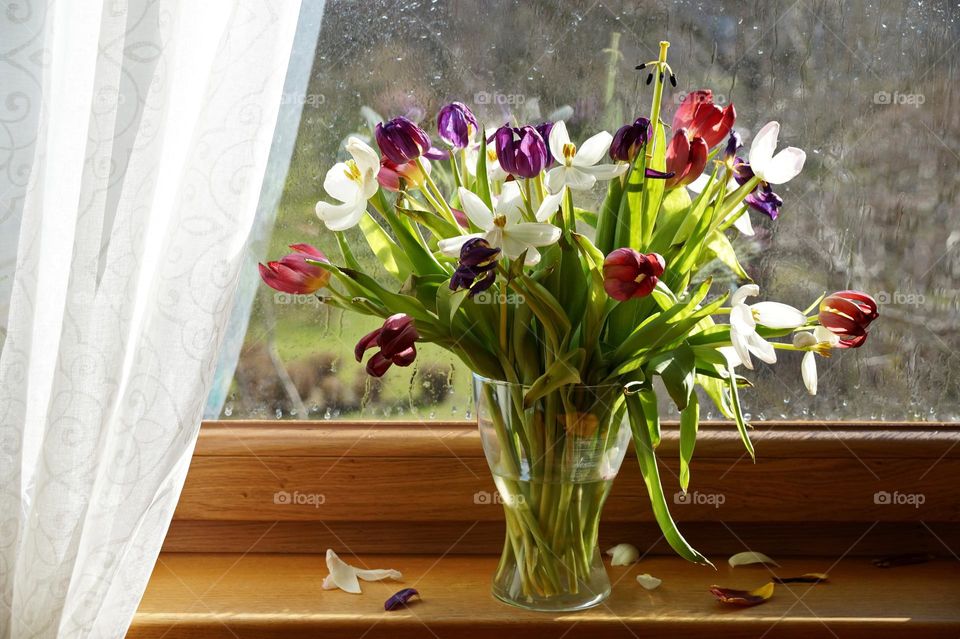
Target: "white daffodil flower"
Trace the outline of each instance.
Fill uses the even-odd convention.
[[[731,343],[741,363],[749,369],[753,369],[751,353],[769,365],[776,362],[776,353],[774,347],[757,333],[757,325],[775,329],[797,328],[806,324],[806,318],[803,312],[791,306],[777,302],[761,302],[751,305],[746,304],[745,299],[759,294],[759,287],[752,283],[739,288],[731,297],[730,330]]]
[[[361,594],[359,579],[366,581],[379,581],[385,579],[401,580],[403,575],[398,571],[391,569],[361,569],[350,565],[340,559],[332,549],[328,549],[326,553],[326,562],[329,572],[322,584],[323,589],[330,590],[338,588],[348,593]]]
[[[795,147],[788,147],[775,154],[780,128],[779,122],[773,121],[763,126],[754,138],[749,153],[749,163],[754,175],[769,184],[783,184],[797,176],[802,170],[805,160],[805,151]]]
[[[377,191],[379,187],[377,177],[380,167],[380,161],[376,152],[368,145],[356,137],[350,137],[345,148],[353,159],[335,164],[326,174],[323,186],[327,194],[341,203],[333,204],[321,201],[316,204],[316,214],[331,231],[344,231],[358,224],[366,210],[367,202]]]
[[[822,326],[816,326],[813,332],[800,332],[795,334],[793,338],[793,346],[806,350],[801,363],[801,373],[803,381],[810,395],[816,395],[818,386],[818,375],[816,363],[816,354],[830,358],[831,350],[841,341],[839,336]]]
[[[545,179],[547,188],[551,193],[559,193],[565,185],[574,190],[587,190],[593,187],[598,179],[609,179],[624,174],[629,166],[625,163],[597,165],[607,154],[613,138],[609,132],[603,131],[586,140],[579,148],[571,142],[564,121],[557,121],[552,128],[549,137],[550,150],[558,165],[548,171]]]
[[[481,232],[440,240],[439,245],[440,251],[445,255],[453,257],[459,256],[462,245],[468,240],[475,237],[482,237],[493,247],[501,249],[502,255],[510,259],[516,259],[527,250],[525,265],[530,266],[539,262],[540,255],[536,248],[550,245],[556,242],[561,234],[561,229],[551,224],[536,222],[521,222],[524,203],[517,188],[505,188],[492,212],[479,197],[467,189],[460,186],[459,193],[464,212],[473,224],[483,230]]]

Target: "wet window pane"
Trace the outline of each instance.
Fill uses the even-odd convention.
[[[869,291],[882,303],[881,314],[865,347],[820,360],[820,396],[809,398],[800,379],[798,354],[785,352],[776,366],[759,365],[744,401],[752,418],[952,420],[960,418],[958,386],[960,295],[960,119],[956,83],[960,58],[958,7],[948,2],[683,1],[650,3],[521,1],[485,2],[429,2],[327,1],[297,143],[268,254],[282,256],[288,244],[306,240],[337,256],[336,242],[313,215],[325,172],[337,158],[343,139],[352,133],[368,136],[371,113],[422,119],[431,132],[437,108],[455,98],[469,103],[488,126],[509,121],[538,122],[561,113],[576,140],[649,112],[650,89],[632,67],[655,57],[658,40],[666,38],[680,86],[667,95],[667,122],[679,96],[692,89],[712,88],[717,101],[737,104],[737,128],[747,141],[769,119],[782,122],[781,143],[806,149],[808,162],[800,177],[776,190],[786,201],[776,222],[752,213],[756,235],[734,239],[744,265],[767,297],[803,308],[825,291],[853,288]],[[426,344],[411,368],[393,368],[382,380],[369,379],[351,355],[355,342],[379,323],[260,288],[224,417],[457,419],[469,416],[471,375],[452,355]],[[357,256],[375,272],[373,255],[362,252]]]

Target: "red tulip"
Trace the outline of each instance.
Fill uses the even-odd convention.
[[[826,328],[841,338],[838,347],[845,348],[855,348],[861,346],[867,338],[869,326],[879,315],[877,302],[870,296],[862,292],[850,290],[846,290],[831,294],[822,300],[819,310],[819,322]]]
[[[278,261],[272,261],[265,264],[259,264],[259,272],[264,282],[273,289],[290,294],[311,294],[328,284],[331,273],[316,265],[307,262],[308,259],[316,261],[328,262],[327,258],[321,251],[309,244],[295,244],[288,247],[296,251],[285,256]]]
[[[700,137],[689,138],[686,130],[681,128],[674,135],[666,151],[666,170],[674,175],[665,182],[668,189],[686,185],[694,181],[704,170],[708,154],[708,147],[705,141]]]
[[[609,296],[619,301],[624,301],[649,295],[655,287],[665,268],[665,262],[663,257],[656,253],[642,254],[630,248],[620,248],[611,252],[606,258],[603,265],[604,287]]]
[[[736,118],[735,107],[731,104],[722,109],[713,103],[712,90],[699,90],[690,93],[686,96],[674,116],[673,125],[673,130],[686,129],[689,138],[702,137],[708,148],[712,148],[727,138]]]
[[[413,319],[403,313],[393,315],[386,319],[382,327],[373,331],[362,338],[355,347],[355,356],[358,362],[362,361],[365,351],[375,346],[381,349],[367,361],[366,369],[369,374],[376,377],[382,377],[393,363],[399,366],[407,366],[413,362],[416,356],[415,342],[419,339],[419,335],[414,325]]]

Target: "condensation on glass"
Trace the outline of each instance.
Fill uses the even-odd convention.
[[[454,98],[468,102],[487,126],[563,117],[575,139],[617,127],[649,109],[650,91],[633,67],[654,57],[658,40],[667,39],[680,86],[666,97],[670,110],[685,91],[711,87],[717,102],[737,104],[737,128],[747,140],[766,121],[782,122],[781,142],[807,150],[808,164],[799,178],[777,190],[786,199],[778,221],[752,214],[757,235],[735,239],[747,269],[767,297],[804,307],[823,292],[854,287],[873,293],[883,307],[865,348],[820,362],[820,396],[808,397],[801,381],[799,354],[782,352],[779,364],[748,373],[757,386],[744,395],[752,419],[954,420],[959,418],[960,221],[958,183],[960,136],[956,83],[960,58],[958,8],[948,2],[674,2],[670,3],[513,1],[478,3],[463,0],[451,2],[327,2],[295,151],[269,253],[279,257],[290,242],[309,241],[336,256],[336,243],[313,215],[324,173],[343,154],[342,143],[349,134],[369,136],[371,119],[405,114],[433,131],[436,109]],[[471,376],[462,364],[438,348],[424,344],[413,367],[391,369],[383,379],[368,378],[351,353],[358,338],[378,324],[261,287],[223,418],[371,418],[439,420],[469,418]],[[718,268],[724,286],[736,284]],[[360,256],[374,269],[373,255]]]

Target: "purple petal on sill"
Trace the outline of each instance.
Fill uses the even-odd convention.
[[[417,590],[412,588],[406,588],[399,591],[386,600],[384,607],[385,610],[390,611],[406,606],[410,599],[415,596],[419,597],[419,594]]]

